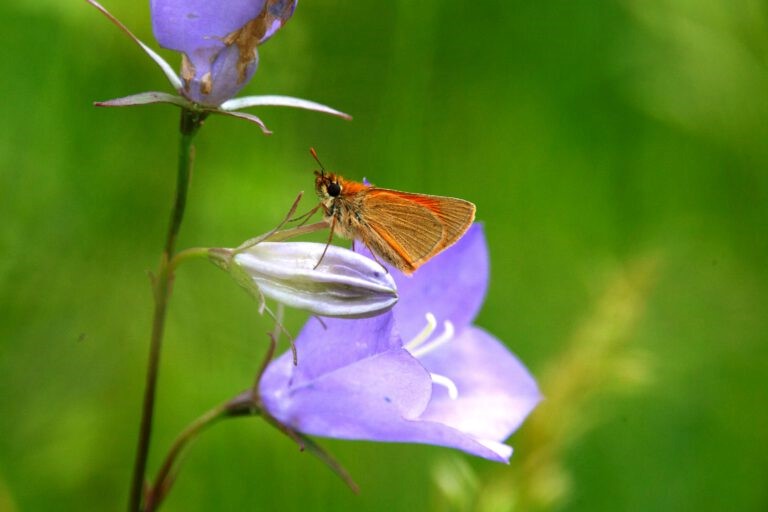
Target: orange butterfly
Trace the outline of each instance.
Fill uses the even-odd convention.
[[[476,208],[473,203],[455,198],[403,192],[371,186],[346,179],[336,174],[326,172],[321,165],[321,171],[315,171],[315,188],[326,218],[331,223],[331,231],[344,237],[362,241],[370,251],[406,274],[411,274],[423,264],[457,241],[467,230],[474,220]],[[314,150],[312,150],[313,157],[320,163]]]

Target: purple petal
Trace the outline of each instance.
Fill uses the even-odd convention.
[[[417,417],[427,405],[431,390],[431,379],[424,369],[405,349],[398,348],[360,358],[355,362],[321,374],[314,378],[280,388],[277,393],[268,393],[265,382],[260,388],[262,399],[270,413],[282,422],[304,433],[346,439],[377,439],[387,436],[386,427],[391,418]],[[299,355],[299,368],[309,358]]]
[[[261,45],[274,35],[292,16],[299,0],[268,0],[267,11],[264,21],[265,27],[264,34],[260,39],[258,44]]]
[[[262,96],[249,96],[231,99],[221,104],[220,109],[225,110],[232,111],[255,106],[280,106],[297,108],[325,113],[349,120],[353,119],[349,115],[322,104],[303,99],[285,96],[273,95],[264,95]]]
[[[299,334],[295,342],[300,360],[299,365],[293,373],[292,385],[299,385],[323,375],[337,370],[343,367],[387,351],[399,350],[402,344],[394,329],[394,318],[390,312],[376,317],[352,320],[344,319],[323,318],[322,323],[317,319],[310,319]]]
[[[378,353],[297,384],[291,383],[289,373],[293,367],[287,353],[278,362],[283,371],[279,377],[274,364],[269,367],[260,387],[261,397],[269,412],[280,421],[303,433],[333,438],[390,442],[411,442],[447,446],[496,461],[507,462],[511,453],[511,448],[495,441],[476,439],[449,426],[430,421],[423,421],[418,417],[428,403],[432,386],[430,376],[414,357],[403,349],[393,349]],[[299,356],[299,367],[310,358]]]
[[[202,68],[196,67],[194,76],[188,79],[182,92],[194,102],[210,106],[217,106],[236,95],[250,80],[257,70],[259,60],[257,50],[253,48],[252,60],[243,68],[241,76],[240,61],[240,51],[238,47],[233,45],[222,49],[215,57],[212,64]]]
[[[207,51],[209,56],[224,47],[224,38],[259,18],[259,25],[252,28],[260,33],[258,44],[262,44],[287,22],[293,14],[298,0],[150,0],[150,7],[154,34],[160,45],[165,48],[185,53],[192,59],[191,52],[200,51],[202,57]]]
[[[428,371],[445,376],[452,380],[458,389],[458,398],[452,400],[444,388],[435,385],[429,406],[420,418],[445,424],[478,438],[502,441],[516,430],[541,399],[539,390],[532,376],[514,355],[502,344],[487,332],[476,327],[469,327],[438,349],[418,358]]]
[[[274,34],[293,15],[296,0],[225,0],[214,2],[207,0],[150,0],[154,35],[163,47],[183,53],[186,58],[182,65],[182,77],[184,81],[184,93],[193,101],[210,106],[218,105],[237,94],[248,82],[256,71],[258,60],[257,47]]]
[[[394,310],[397,326],[401,336],[406,342],[414,337],[424,328],[426,312],[434,314],[440,326],[446,319],[452,322],[457,332],[471,324],[481,307],[487,290],[489,267],[489,256],[482,225],[475,223],[458,242],[444,251],[422,266],[410,278],[395,270],[391,270],[398,287],[400,299]]]
[[[212,59],[225,45],[223,39],[259,15],[264,8],[266,0],[151,0],[150,5],[154,35],[162,47],[186,54],[195,66],[209,66]]]
[[[435,422],[419,420],[413,421],[402,418],[389,417],[388,421],[382,418],[377,428],[378,432],[378,437],[359,437],[355,439],[365,439],[383,442],[403,442],[428,444],[453,448],[494,461],[508,463],[513,451],[511,447],[499,442],[475,437],[455,429],[450,426]],[[316,435],[324,435],[317,432]]]
[[[106,107],[121,107],[161,103],[174,104],[183,107],[187,107],[190,105],[188,100],[182,97],[162,92],[146,92],[128,96],[94,103],[95,106]]]
[[[402,348],[400,339],[393,331],[393,318],[391,312],[376,317],[360,320],[324,319],[322,323],[316,319],[310,319],[295,341],[299,361],[298,366],[293,366],[291,354],[287,352],[270,364],[261,381],[259,388],[262,398],[273,416],[306,433],[313,433],[304,429],[304,422],[311,425],[326,423],[325,431],[334,430],[333,418],[342,418],[344,428],[355,430],[354,422],[361,421],[364,425],[368,420],[366,411],[372,397],[386,404],[385,408],[412,417],[418,416],[426,407],[431,391],[431,378],[415,358]],[[313,400],[311,396],[318,393],[328,398],[319,401]]]

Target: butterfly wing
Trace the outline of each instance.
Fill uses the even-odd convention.
[[[366,240],[372,250],[406,273],[410,273],[434,256],[457,241],[474,221],[475,207],[471,202],[455,198],[407,193],[385,189],[371,188],[365,195],[363,202],[366,222],[370,228],[370,240]]]

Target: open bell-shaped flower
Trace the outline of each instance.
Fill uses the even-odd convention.
[[[259,385],[260,398],[270,415],[289,428],[306,434],[345,439],[421,443],[452,447],[485,458],[502,462],[508,461],[513,449],[503,442],[523,421],[541,399],[537,385],[527,370],[507,348],[491,334],[470,324],[483,303],[488,280],[488,255],[482,228],[475,224],[460,241],[427,263],[410,279],[392,269],[401,299],[391,312],[372,318],[357,320],[329,319],[322,324],[311,318],[294,342],[302,363],[294,367],[290,353],[283,355],[268,366]],[[240,397],[248,401],[249,392]]]
[[[258,299],[269,298],[288,306],[309,311],[314,314],[328,317],[357,318],[379,315],[391,309],[398,300],[396,285],[392,276],[376,262],[360,254],[338,246],[328,246],[326,252],[326,244],[305,242],[261,242],[244,250],[213,249],[210,254],[217,264],[229,271],[242,286]]]
[[[198,112],[220,114],[247,120],[258,125],[266,133],[271,133],[259,118],[240,109],[257,106],[284,106],[312,110],[351,120],[347,114],[321,104],[298,98],[277,95],[234,97],[249,81],[258,67],[258,47],[274,35],[293,15],[298,0],[151,0],[150,4],[154,34],[161,46],[182,53],[181,77],[174,71],[172,66],[139,39],[124,25],[95,0],[86,0],[98,9],[133,40],[161,69],[178,95],[152,91],[96,103],[97,106],[121,107],[158,103],[169,103]]]

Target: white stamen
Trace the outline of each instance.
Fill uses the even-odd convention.
[[[424,343],[431,335],[435,331],[437,324],[436,318],[433,314],[428,312],[425,316],[426,318],[427,324],[420,333],[403,347],[414,355],[413,353],[416,348]]]
[[[454,325],[449,321],[443,322],[444,328],[442,333],[434,339],[430,341],[429,339],[437,328],[437,321],[433,313],[427,313],[425,316],[428,324],[409,342],[404,347],[414,358],[419,358],[440,347],[452,339],[455,333]],[[458,389],[455,383],[449,378],[443,375],[430,372],[431,381],[435,384],[444,387],[447,391],[450,399],[454,400],[458,398]]]
[[[453,324],[449,321],[444,321],[444,331],[440,336],[425,345],[420,341],[419,346],[411,350],[410,345],[406,347],[413,356],[417,358],[421,357],[450,341],[454,335],[455,331]],[[433,320],[434,316],[432,316]]]
[[[445,387],[451,400],[456,400],[458,397],[458,391],[457,387],[453,381],[449,378],[440,374],[430,373],[431,378],[433,383],[441,386]]]

